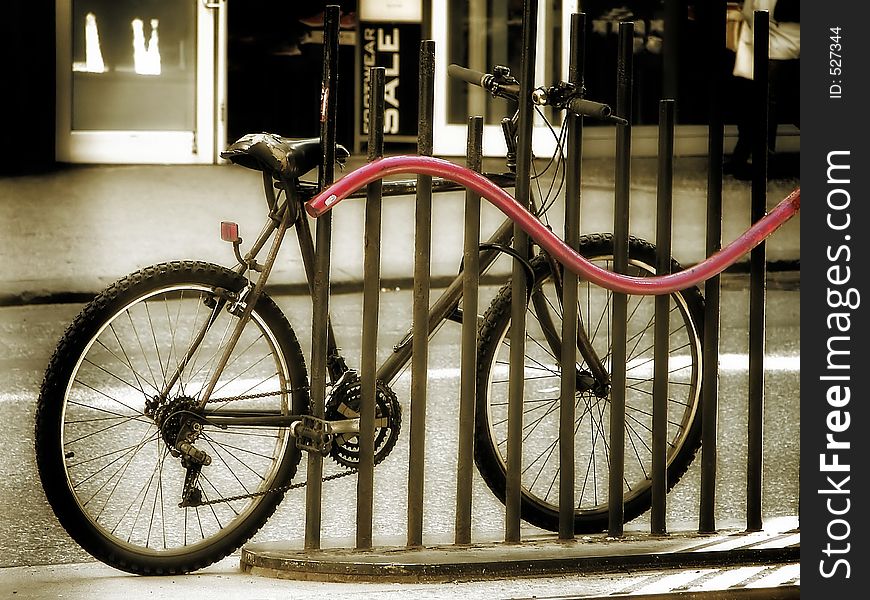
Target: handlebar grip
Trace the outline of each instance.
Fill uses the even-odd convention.
[[[487,74],[476,71],[454,64],[449,64],[447,71],[449,76],[459,79],[476,86],[484,87],[483,79]]]
[[[578,116],[587,116],[602,120],[608,120],[612,114],[612,110],[609,105],[593,101],[580,98],[574,98],[568,104],[567,108]]]

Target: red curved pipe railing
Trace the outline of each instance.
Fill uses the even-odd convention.
[[[408,155],[378,159],[353,171],[306,203],[306,211],[313,217],[319,217],[355,191],[372,182],[390,175],[412,173],[442,177],[461,184],[485,198],[521,227],[530,237],[568,269],[591,282],[614,291],[630,294],[653,295],[667,294],[698,284],[720,273],[770,235],[797,212],[800,206],[800,187],[794,190],[772,210],[740,236],[718,252],[692,267],[677,273],[648,277],[637,277],[618,274],[594,265],[568,246],[508,193],[478,173],[445,160],[431,157]]]

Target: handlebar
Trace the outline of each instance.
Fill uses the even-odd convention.
[[[565,108],[578,116],[588,116],[599,120],[623,125],[627,125],[628,121],[621,117],[612,114],[612,110],[609,105],[576,97],[567,102]]]
[[[450,64],[448,67],[448,75],[452,77],[480,87],[485,87],[483,80],[486,74],[454,64]]]
[[[499,96],[510,99],[516,100],[519,95],[519,84],[512,78],[508,81],[500,81],[495,75],[481,72],[470,69],[451,63],[448,67],[448,75],[466,82],[483,88],[495,96]]]
[[[612,114],[612,110],[609,105],[593,101],[580,98],[574,98],[568,102],[567,109],[579,116],[588,116],[602,120],[608,119]]]
[[[603,121],[612,122],[625,125],[627,121],[620,117],[614,116],[609,105],[585,99],[575,95],[566,100],[564,97],[552,102],[548,93],[543,87],[533,92],[533,103],[540,105],[549,105],[565,109],[578,116],[589,117]],[[503,77],[470,69],[451,63],[448,67],[448,75],[455,78],[480,87],[488,91],[493,95],[515,100],[519,98],[519,85],[513,77]]]

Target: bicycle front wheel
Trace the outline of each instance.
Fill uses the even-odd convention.
[[[191,483],[186,463],[175,449],[175,441],[187,417],[229,414],[301,414],[308,411],[308,387],[304,360],[293,330],[271,298],[262,294],[203,412],[196,405],[238,320],[239,311],[228,311],[248,280],[224,267],[198,262],[176,262],[149,267],[117,282],[87,305],[65,333],[48,366],[39,397],[36,424],[36,456],[44,491],[60,522],[76,542],[95,557],[119,569],[140,574],[172,574],[198,569],[219,560],[246,542],[272,514],[284,494],[270,491],[293,478],[300,456],[285,428],[244,426],[214,427],[205,422],[194,444],[212,458]],[[181,507],[182,492],[196,486],[197,502]]]
[[[559,420],[561,364],[560,359],[562,318],[561,299],[554,282],[549,261],[541,255],[532,261],[536,279],[526,317],[522,443],[522,518],[539,527],[556,532],[559,525]],[[700,403],[703,300],[699,290],[694,287],[670,295],[670,309],[667,478],[669,490],[687,470],[700,444]],[[630,296],[628,301],[626,387],[624,508],[626,522],[645,512],[651,504],[651,476],[654,296]],[[506,477],[511,288],[509,283],[501,289],[484,316],[479,335],[475,457],[479,471],[494,494],[504,502]],[[608,527],[608,485],[610,414],[610,389],[594,386],[589,365],[579,352],[575,369],[578,386],[575,396],[575,533],[601,532]],[[579,321],[607,374],[612,373],[612,292],[581,279],[578,292]],[[613,240],[610,234],[594,234],[581,237],[580,254],[601,267],[612,270]],[[653,244],[631,237],[629,247],[629,275],[646,276],[655,274],[655,249]],[[671,270],[681,270],[675,260]]]

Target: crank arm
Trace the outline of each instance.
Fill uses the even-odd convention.
[[[348,436],[358,435],[360,431],[360,418],[354,418],[329,421],[306,415],[299,420],[293,422],[289,429],[291,434],[296,440],[296,445],[299,449],[317,453],[325,456],[329,454],[332,448],[334,437],[343,435]],[[382,419],[383,423],[377,423],[375,425],[386,426],[386,419]]]
[[[360,432],[360,418],[354,418],[331,421],[317,418],[309,415],[305,415],[300,419],[293,422],[290,427],[291,435],[298,438],[307,436],[316,431],[318,435],[328,435],[355,434]]]

